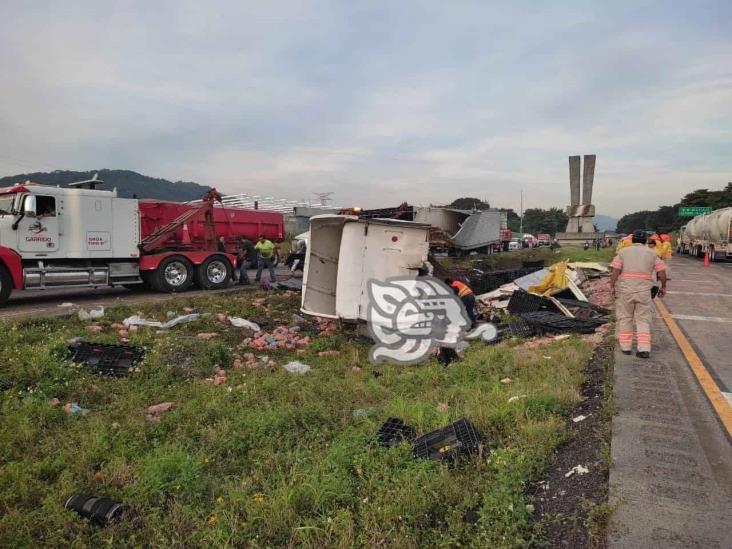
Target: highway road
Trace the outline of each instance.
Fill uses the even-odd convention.
[[[249,286],[231,286],[225,289],[209,291],[195,290],[188,291],[184,294],[167,294],[144,290],[130,290],[123,288],[100,288],[96,289],[80,288],[22,291],[11,294],[10,301],[4,306],[0,308],[0,320],[22,320],[41,317],[54,317],[63,316],[74,313],[80,308],[93,308],[100,305],[107,307],[118,305],[125,305],[165,301],[181,295],[192,296],[216,293],[251,291],[259,287],[253,284]],[[287,268],[277,269],[278,280],[284,280],[293,275]],[[252,281],[257,270],[249,270],[249,276]],[[69,308],[61,305],[69,303],[73,304]]]
[[[669,260],[668,295],[663,299],[657,299],[653,323],[653,348],[650,359],[641,359],[616,352],[614,372],[614,404],[617,410],[612,426],[610,485],[610,503],[613,508],[608,542],[609,549],[633,549],[641,547],[719,549],[731,547],[729,519],[732,514],[732,301],[732,264],[713,264],[706,268],[699,259],[680,256]]]

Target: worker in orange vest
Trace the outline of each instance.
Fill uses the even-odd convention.
[[[477,323],[474,310],[476,301],[475,296],[471,288],[466,284],[460,281],[450,278],[446,278],[445,283],[452,288],[461,300],[464,305],[469,318],[471,322],[471,329],[475,327]]]

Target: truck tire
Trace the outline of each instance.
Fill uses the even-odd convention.
[[[152,278],[155,289],[162,292],[170,293],[186,291],[193,283],[194,271],[192,264],[183,256],[169,256],[162,261],[154,272]]]
[[[224,288],[228,285],[232,277],[233,269],[230,262],[223,256],[215,255],[209,257],[196,268],[196,278],[198,286],[203,289],[207,290]]]
[[[8,300],[13,287],[13,283],[10,274],[4,266],[0,265],[0,306],[4,305]]]

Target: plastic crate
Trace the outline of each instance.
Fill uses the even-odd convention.
[[[517,314],[536,311],[546,307],[548,301],[543,297],[519,289],[512,294],[507,306],[508,311],[513,314]]]
[[[598,325],[597,319],[584,319],[570,318],[566,317],[562,314],[549,311],[537,311],[521,314],[521,318],[530,324],[544,331],[559,332],[593,333]]]
[[[376,438],[377,442],[382,446],[389,448],[397,446],[406,440],[413,440],[416,434],[414,428],[406,424],[399,418],[390,417],[386,421],[380,428],[377,433]]]
[[[413,447],[413,455],[418,458],[429,459],[436,461],[452,461],[460,455],[475,455],[481,452],[482,445],[481,438],[472,424],[466,419],[461,419],[441,429],[423,435],[415,440]]]
[[[69,346],[69,357],[73,362],[82,364],[87,368],[101,375],[120,377],[128,375],[137,363],[144,358],[144,348],[117,344],[105,344],[81,342],[74,345]]]

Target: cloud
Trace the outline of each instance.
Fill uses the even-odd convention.
[[[545,6],[478,2],[403,2],[386,4],[322,1],[230,2],[165,1],[152,3],[43,2],[6,4],[0,26],[0,47],[5,84],[0,89],[0,170],[10,173],[40,169],[130,168],[156,176],[214,184],[228,192],[249,192],[297,199],[332,190],[337,203],[370,206],[441,203],[462,195],[480,196],[497,205],[517,208],[522,188],[527,206],[565,206],[568,199],[568,154],[598,154],[594,199],[600,213],[615,214],[672,203],[694,187],[721,188],[729,179],[732,154],[732,46],[728,33],[732,10],[727,2],[704,1],[693,12],[666,3]]]

